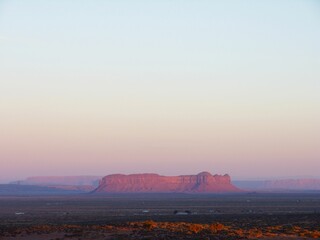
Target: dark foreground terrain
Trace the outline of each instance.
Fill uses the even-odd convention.
[[[163,194],[131,194],[93,196],[88,194],[68,196],[4,196],[0,197],[0,240],[15,239],[51,239],[55,240],[70,239],[182,239],[320,239],[320,194],[315,193],[303,194],[250,194],[219,195]]]

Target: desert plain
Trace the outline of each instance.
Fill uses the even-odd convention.
[[[0,196],[0,240],[14,239],[29,240],[33,239],[52,240],[60,240],[75,239],[79,240],[92,239],[159,239],[163,240],[176,239],[289,239],[320,239],[320,194],[315,192],[305,193],[253,193],[219,194],[158,194],[154,193],[146,194],[111,194],[93,195],[88,193],[56,196]]]

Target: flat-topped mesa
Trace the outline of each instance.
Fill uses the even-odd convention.
[[[165,193],[213,193],[234,192],[238,192],[242,191],[231,184],[231,180],[229,175],[212,175],[207,172],[202,172],[196,175],[168,176],[163,176],[156,174],[129,174],[131,175],[115,174],[106,176],[101,180],[99,186],[92,192],[97,193]]]

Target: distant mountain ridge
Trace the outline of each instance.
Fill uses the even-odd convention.
[[[45,193],[48,188],[51,192],[55,190],[56,192],[61,190],[65,192],[72,192],[76,193],[81,192],[90,192],[94,190],[99,184],[99,182],[102,177],[98,176],[37,176],[33,177],[28,177],[27,179],[13,182],[10,183],[10,185],[22,186],[18,187],[11,186],[12,190],[17,189],[21,192],[24,189],[28,189],[27,186],[41,187],[45,187],[43,192]],[[42,188],[33,188],[40,192]]]
[[[27,185],[48,186],[98,186],[99,182],[99,180],[103,177],[97,176],[36,176],[32,177],[28,177],[27,179],[19,181],[13,182],[11,183],[14,184]]]
[[[320,179],[283,179],[285,180],[280,180],[266,181],[264,185],[265,188],[274,189],[291,189],[296,190],[300,189],[311,190],[320,190]]]
[[[237,187],[248,190],[266,190],[270,191],[274,190],[278,191],[283,190],[320,190],[320,179],[314,178],[302,178],[300,179],[286,179],[272,180],[268,180],[262,181],[264,180],[254,181],[235,181],[233,182]]]
[[[202,172],[196,175],[168,176],[163,176],[151,173],[143,174],[130,174],[132,175],[115,174],[106,176],[101,180],[99,186],[92,192],[97,193],[168,193],[172,192],[177,193],[216,193],[237,192],[241,192],[241,190],[233,185],[232,186],[231,180],[229,175],[212,175],[207,172]]]
[[[18,196],[49,195],[60,195],[73,194],[82,193],[85,191],[82,189],[74,189],[72,190],[53,187],[43,186],[26,185],[10,184],[0,184],[0,196]]]

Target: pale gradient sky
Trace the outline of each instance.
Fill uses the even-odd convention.
[[[214,173],[227,173],[237,179],[297,176],[320,176],[320,1],[280,1],[200,1],[196,0],[130,1],[119,0],[99,1],[0,0],[0,182],[36,175],[103,175],[115,173],[153,172],[170,175],[195,173],[205,170]]]

